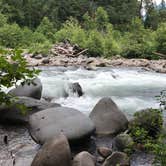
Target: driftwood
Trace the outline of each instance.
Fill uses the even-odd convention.
[[[151,52],[156,55],[157,55],[161,58],[166,59],[166,55],[161,53],[155,52]]]
[[[62,43],[61,43],[54,45],[52,49],[51,48],[51,53],[56,56],[62,56],[73,57],[77,57],[86,53],[88,49],[86,49],[82,50],[81,47],[80,49],[78,45],[73,45],[69,42],[64,42]]]

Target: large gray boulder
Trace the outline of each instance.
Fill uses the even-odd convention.
[[[118,107],[111,98],[105,97],[106,98],[102,98],[96,105],[90,114],[90,117],[94,123],[96,127],[96,134],[99,135],[114,135],[119,133],[127,129],[128,123],[128,121],[125,115],[120,111]]]
[[[95,166],[95,161],[94,156],[93,156],[89,153],[85,151],[84,151],[82,152],[81,152],[75,156],[73,161],[72,166]]]
[[[128,154],[126,154],[122,152],[114,152],[113,154],[106,159],[102,166],[115,166],[119,165],[123,166],[121,165],[125,166],[129,166],[130,164],[129,163],[129,159],[127,155]]]
[[[62,132],[65,136],[66,135],[70,142],[71,141],[75,141],[79,140],[88,136],[93,132],[95,128],[93,122],[90,120],[91,119],[79,111],[71,108],[63,107],[58,107],[56,108],[52,108],[41,111],[30,116],[30,132],[33,139],[38,143],[42,144],[47,140],[57,135]]]
[[[14,96],[22,96],[31,97],[36,99],[40,99],[42,94],[42,84],[39,78],[35,78],[37,79],[34,79],[32,83],[29,86],[26,82],[23,86],[21,85],[20,85],[13,89],[9,91],[9,95],[10,94]]]
[[[47,141],[39,151],[35,157],[31,165],[32,166],[71,166],[71,154],[69,145],[67,140],[65,136],[61,134],[54,138],[53,138]]]
[[[46,101],[43,100],[43,101],[28,97],[17,97],[16,101],[10,106],[6,106],[2,107],[1,105],[0,110],[0,123],[5,123],[5,122],[9,124],[9,123],[18,124],[24,124],[28,123],[29,118],[29,114],[30,115],[39,111],[44,110],[51,107],[58,107],[61,105],[54,103],[50,103]],[[21,110],[20,105],[22,106],[24,105],[26,107],[24,111],[26,112],[23,115],[23,110]]]

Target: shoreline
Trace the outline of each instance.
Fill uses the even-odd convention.
[[[44,56],[40,54],[39,54],[35,56],[31,54],[25,54],[24,56],[27,62],[29,67],[42,66],[60,66],[67,67],[72,66],[79,67],[83,67],[87,69],[92,70],[96,68],[97,67],[140,67],[148,71],[154,71],[160,73],[166,73],[166,60],[156,60],[138,59],[127,59],[119,57],[115,57],[111,59],[108,59],[100,57],[88,57],[83,55],[77,56],[79,57],[60,56],[54,56],[52,55],[48,56]]]

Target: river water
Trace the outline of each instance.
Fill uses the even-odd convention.
[[[160,94],[160,91],[166,89],[166,74],[162,74],[153,72],[148,72],[142,69],[138,68],[99,68],[95,70],[87,70],[83,68],[65,68],[49,67],[51,68],[41,67],[42,73],[40,74],[40,78],[43,84],[43,97],[52,98],[52,102],[56,102],[64,106],[75,108],[81,111],[86,114],[89,114],[95,105],[102,97],[107,96],[111,97],[117,104],[120,108],[128,117],[132,116],[134,112],[150,107],[157,108],[159,107],[159,102],[157,101],[155,96]],[[84,95],[80,98],[73,94],[69,90],[69,83],[79,82],[83,90]],[[66,98],[65,96],[67,92],[70,95]]]
[[[159,95],[160,91],[166,89],[166,74],[162,74],[153,72],[148,72],[142,69],[138,68],[99,68],[95,70],[87,70],[83,68],[76,68],[72,67],[68,68],[58,67],[39,67],[42,71],[39,77],[41,79],[43,86],[43,92],[42,96],[45,98],[49,98],[53,102],[59,103],[64,106],[75,108],[79,110],[88,115],[91,111],[95,105],[102,97],[107,96],[111,97],[117,104],[120,108],[129,118],[132,117],[133,113],[142,109],[149,108],[149,107],[158,108],[159,104],[154,96]],[[31,138],[25,128],[0,126],[0,166],[29,166],[39,147]],[[136,155],[131,162],[131,165],[136,166],[149,166],[152,160],[152,156],[141,153]],[[70,92],[69,87],[70,83],[74,83],[75,82],[79,82],[85,94],[81,97],[78,97],[74,94]],[[4,144],[3,140],[6,135],[8,136],[8,145]],[[68,92],[69,96],[65,97]]]

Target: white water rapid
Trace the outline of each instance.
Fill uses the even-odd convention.
[[[126,68],[100,68],[96,70],[87,70],[82,68],[76,69],[78,68],[46,67],[41,67],[42,73],[41,71],[40,78],[43,84],[43,97],[53,98],[52,102],[60,103],[63,107],[64,106],[75,108],[87,114],[91,113],[90,112],[98,101],[100,99],[105,96],[110,96],[117,104],[125,114],[129,116],[129,117],[133,115],[133,113],[142,109],[151,107],[155,108],[159,107],[159,103],[156,100],[155,96],[160,94],[160,91],[166,89],[166,74],[162,74],[153,72],[148,72],[143,70],[139,68],[134,68],[130,69]],[[68,85],[75,82],[79,82],[83,90],[84,94],[82,97],[78,97],[73,94],[69,93],[69,97],[64,97],[66,92],[68,92]]]

